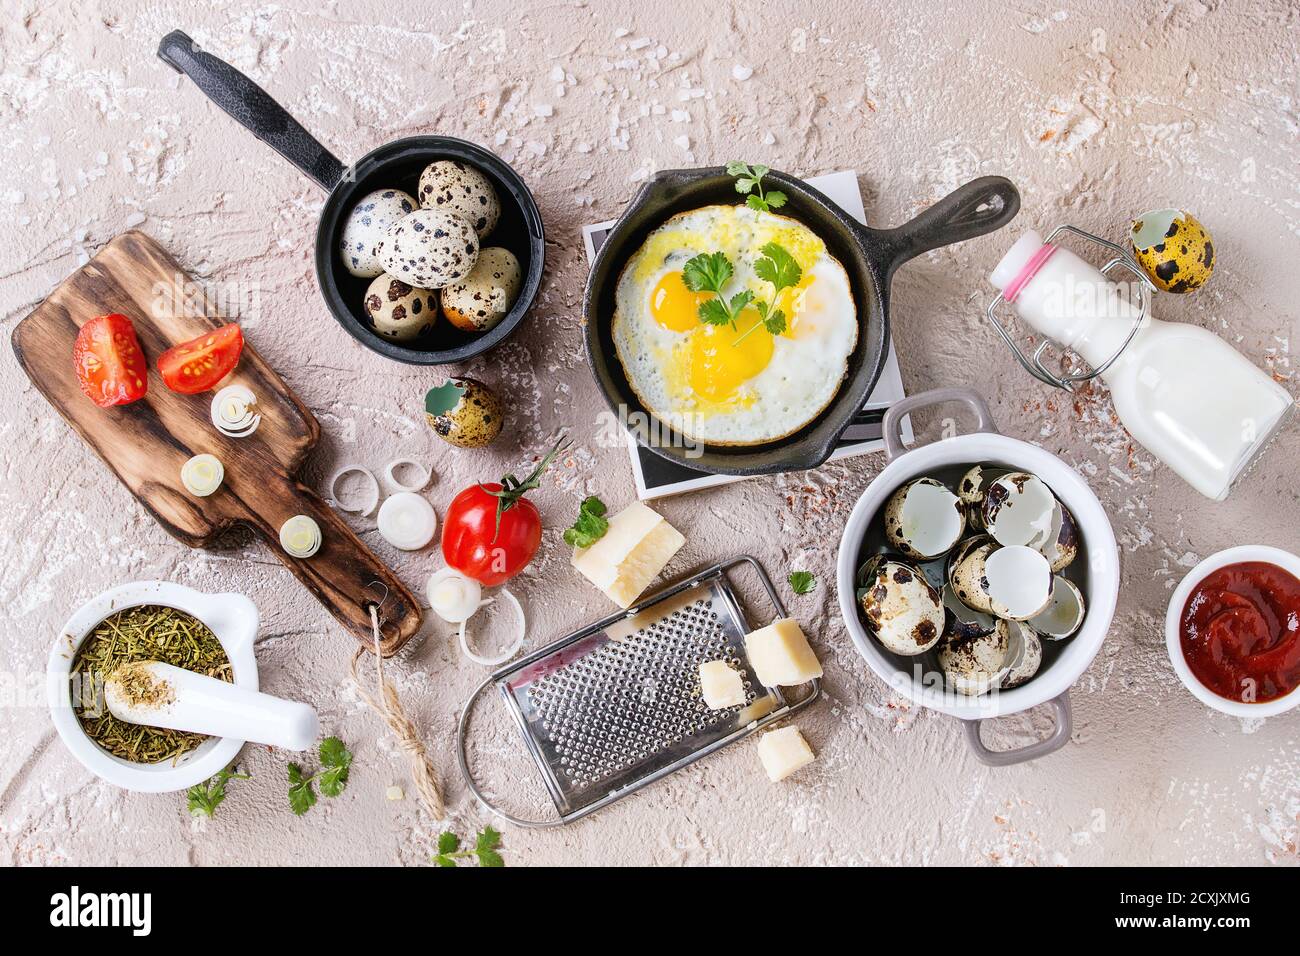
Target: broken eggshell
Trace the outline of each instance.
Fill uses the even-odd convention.
[[[1041,641],[1031,627],[1022,622],[1009,621],[1004,622],[1007,628],[1009,640],[1007,656],[1007,672],[1000,685],[1001,689],[1008,690],[1020,686],[1035,676],[1041,666],[1043,653]]]
[[[1059,573],[1071,564],[1077,556],[1079,546],[1077,527],[1073,517],[1069,511],[1058,499],[1049,531],[1042,541],[1035,545],[1048,561],[1052,572]]]
[[[987,555],[984,561],[984,588],[989,600],[992,613],[1000,618],[1019,621],[1027,620],[1048,608],[1053,589],[1053,577],[1047,559],[1037,550],[1024,546],[999,547]]]
[[[998,686],[1008,674],[1007,663],[1010,637],[1009,622],[997,621],[991,630],[980,630],[964,627],[950,614],[938,652],[939,665],[955,691],[968,696],[979,696]]]
[[[892,652],[905,656],[919,655],[933,647],[939,640],[944,629],[945,616],[939,592],[927,581],[921,570],[912,564],[878,555],[864,563],[860,578],[859,601],[869,625],[882,645]]]
[[[985,574],[985,564],[988,556],[999,547],[990,535],[979,535],[962,542],[952,553],[949,565],[949,585],[961,602],[976,611],[992,615],[993,609],[987,590],[988,583]]]
[[[1085,600],[1080,589],[1070,580],[1057,574],[1053,579],[1052,591],[1046,608],[1027,620],[1028,627],[1047,640],[1063,640],[1075,634],[1083,622],[1086,612]]]
[[[1210,278],[1214,265],[1214,247],[1208,231],[1194,216],[1180,209],[1166,208],[1144,213],[1131,223],[1130,240],[1136,261],[1157,288],[1171,293],[1187,293],[1199,288]]]
[[[1011,472],[994,480],[989,486],[983,502],[982,517],[984,526],[999,544],[1006,546],[1032,546],[1047,539],[1050,534],[1059,503],[1050,488],[1037,477],[1026,472]]]
[[[933,478],[921,477],[905,484],[892,494],[885,506],[885,531],[889,542],[908,556],[927,560],[943,556],[959,541],[966,528],[965,509],[961,499],[946,486]]]

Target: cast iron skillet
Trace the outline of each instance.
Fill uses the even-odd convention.
[[[403,363],[425,365],[457,364],[486,351],[509,336],[530,308],[542,279],[545,246],[540,211],[520,176],[497,156],[474,144],[445,136],[413,136],[379,146],[347,169],[258,85],[230,65],[203,50],[183,31],[172,31],[159,43],[158,56],[193,81],[210,100],[328,192],[316,236],[315,261],[318,283],[329,310],[346,331],[371,350]],[[523,279],[519,295],[507,317],[483,335],[463,331],[442,320],[426,338],[405,345],[376,334],[362,305],[364,293],[371,280],[352,276],[338,260],[339,239],[348,214],[357,199],[378,188],[399,188],[414,196],[421,171],[436,159],[460,160],[476,168],[492,180],[502,207],[501,220],[485,242],[510,249],[520,263]]]
[[[696,469],[723,474],[749,475],[811,469],[825,462],[877,383],[887,357],[889,285],[894,271],[902,264],[926,251],[993,232],[1013,219],[1019,208],[1019,193],[1009,180],[991,175],[968,182],[899,228],[880,230],[863,227],[821,193],[798,179],[773,170],[765,176],[763,186],[783,190],[790,200],[779,212],[807,224],[826,244],[829,251],[847,270],[861,325],[857,342],[838,394],[816,419],[791,436],[761,445],[738,447],[694,443],[651,417],[630,386],[612,340],[615,289],[623,267],[652,231],[675,214],[713,204],[736,204],[735,179],[721,167],[659,172],[639,191],[601,247],[588,279],[584,300],[586,350],[593,374],[611,409],[640,443],[665,459]]]

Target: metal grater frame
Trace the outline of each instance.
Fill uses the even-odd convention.
[[[754,570],[778,618],[787,612],[764,568],[750,555],[708,568],[627,609],[586,626],[490,674],[467,701],[458,724],[458,761],[468,787],[488,810],[512,824],[534,828],[558,826],[580,819],[813,702],[821,691],[818,679],[803,686],[807,691],[792,702],[781,689],[761,686],[745,655],[742,638],[751,631],[727,571],[743,565]],[[492,685],[497,687],[555,804],[558,818],[548,821],[525,820],[501,810],[488,800],[469,771],[466,749],[468,722],[477,698]],[[717,711],[708,710],[699,695],[698,664],[722,658],[743,675],[747,704]]]

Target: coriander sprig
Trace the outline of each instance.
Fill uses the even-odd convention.
[[[790,253],[776,242],[767,242],[760,250],[764,255],[754,262],[755,275],[773,285],[772,306],[761,300],[754,303],[762,322],[756,322],[733,342],[733,347],[737,346],[761,324],[774,336],[783,333],[787,327],[786,315],[783,310],[774,307],[784,289],[795,287],[802,279],[801,267]]]
[[[720,251],[697,254],[685,263],[682,271],[683,283],[692,292],[713,292],[715,297],[701,302],[698,307],[698,317],[706,324],[719,326],[729,324],[735,327],[735,323],[741,312],[753,299],[753,293],[748,290],[741,291],[728,300],[723,294],[723,290],[734,274],[732,265],[726,254]]]
[[[589,547],[605,535],[609,527],[609,521],[604,516],[607,509],[602,500],[596,496],[589,496],[581,503],[578,517],[573,526],[563,531],[563,540],[572,547],[583,548]]]
[[[797,595],[802,595],[807,594],[815,590],[817,583],[815,575],[810,572],[801,570],[791,571],[788,577],[788,582],[793,592]]]
[[[769,167],[759,164],[750,165],[740,161],[732,161],[726,164],[726,174],[737,178],[735,188],[738,193],[747,194],[746,205],[757,211],[770,211],[784,206],[788,198],[784,192],[777,190],[764,191],[761,179],[770,171]]]
[[[320,743],[319,752],[322,768],[310,775],[297,763],[288,763],[289,790],[288,795],[291,808],[296,815],[303,815],[317,803],[317,795],[313,784],[318,782],[321,793],[328,797],[336,797],[342,793],[348,783],[349,771],[353,756],[338,737],[330,736]]]
[[[230,780],[244,780],[251,779],[251,774],[241,774],[235,766],[220,771],[205,782],[191,786],[187,791],[187,807],[190,814],[195,817],[214,817],[217,807],[224,801],[226,785]]]
[[[439,867],[457,867],[460,859],[476,858],[480,867],[495,868],[505,867],[505,863],[499,851],[501,844],[501,834],[490,826],[486,826],[477,834],[474,847],[470,849],[462,849],[460,837],[451,831],[444,831],[438,838],[437,853],[432,859]]]

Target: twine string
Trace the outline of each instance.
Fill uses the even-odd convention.
[[[368,692],[358,671],[358,661],[365,652],[364,647],[357,650],[351,662],[351,673],[361,697],[382,719],[396,739],[400,749],[405,754],[419,799],[436,821],[445,818],[445,809],[435,770],[414,722],[405,713],[396,690],[384,676],[380,626],[377,606],[371,602],[369,606],[374,643],[373,652],[376,668],[377,697]]]

